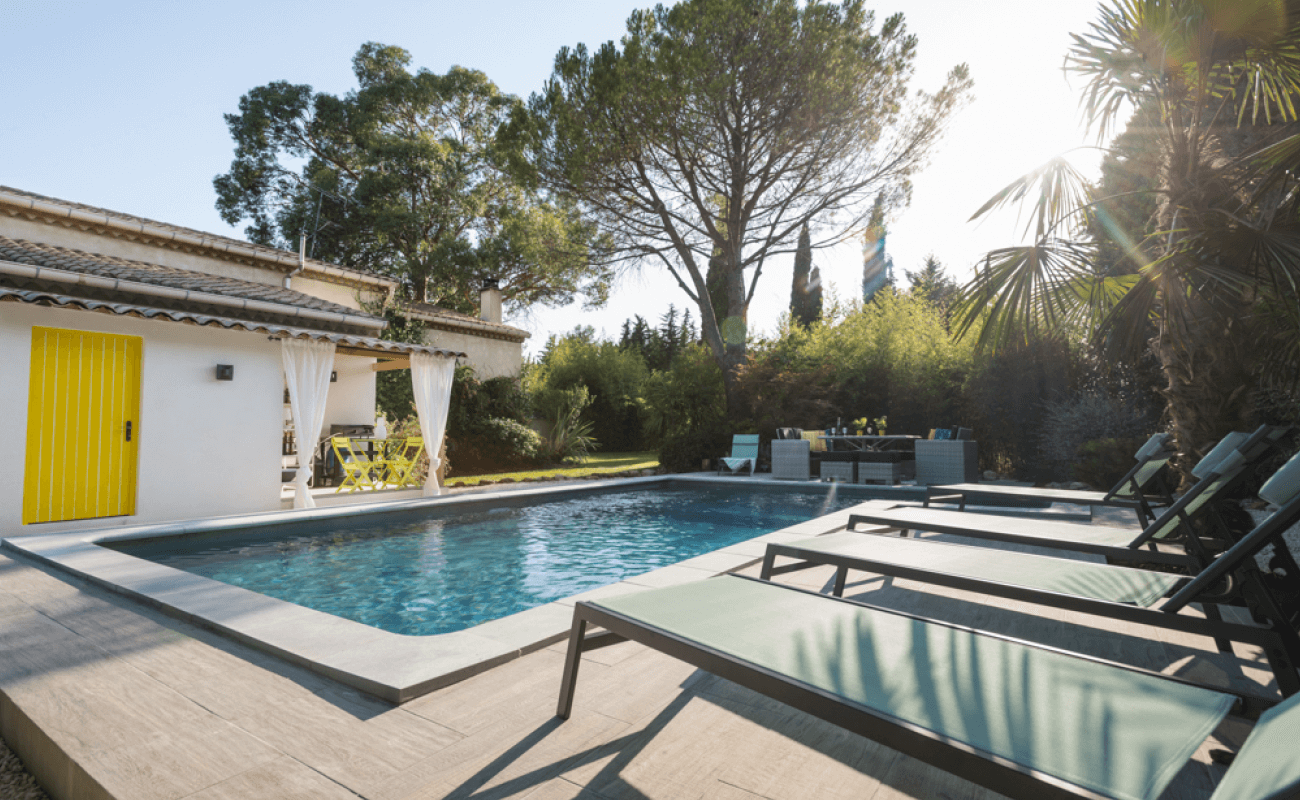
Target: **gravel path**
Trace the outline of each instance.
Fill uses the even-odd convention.
[[[0,738],[0,797],[4,800],[49,800],[48,796],[38,787],[34,779],[4,741]]]

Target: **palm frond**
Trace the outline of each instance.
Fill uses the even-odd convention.
[[[1026,236],[1033,230],[1033,238],[1038,241],[1060,236],[1065,232],[1071,232],[1086,223],[1086,214],[1092,203],[1090,183],[1064,156],[1058,156],[1018,178],[998,192],[970,217],[974,220],[996,209],[1020,204],[1029,198],[1033,198],[1032,212],[1025,229]]]
[[[1093,313],[1088,305],[1101,296],[1088,284],[1099,279],[1090,270],[1094,248],[1068,241],[1052,240],[1034,245],[1004,248],[991,252],[973,280],[961,289],[954,303],[953,314],[956,335],[961,339],[975,331],[977,349],[994,352],[1015,343],[1067,328],[1091,317]]]

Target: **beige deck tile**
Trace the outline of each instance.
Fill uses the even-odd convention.
[[[256,732],[258,736],[283,752],[311,766],[333,780],[362,794],[422,759],[464,738],[444,727],[398,708],[368,721],[361,721],[327,703],[298,702],[291,705],[269,704],[261,714],[234,720],[242,728]]]
[[[564,661],[564,654],[544,649],[404,704],[403,710],[430,720],[464,735],[472,735],[506,716],[534,706],[539,709],[548,708],[553,712]],[[606,668],[599,664],[587,663],[581,669],[585,677],[591,678]]]
[[[917,760],[900,754],[876,791],[870,795],[862,796],[871,800],[912,800],[920,798],[950,800],[1002,800],[1004,796],[942,771],[928,766]]]
[[[657,713],[706,674],[683,662],[642,646],[641,652],[613,667],[596,675],[585,674],[586,664],[580,668],[574,708],[578,710],[590,710],[631,723]],[[548,693],[553,705],[557,699],[561,675],[558,671]]]
[[[723,782],[717,782],[707,788],[698,796],[696,800],[765,800],[763,796],[755,794]]]
[[[599,795],[561,777],[550,780],[522,796],[528,800],[604,800]]]
[[[481,758],[469,760],[441,773],[436,780],[403,800],[436,800],[475,797],[507,798],[524,796],[543,783],[564,775],[572,766],[600,756],[621,742],[630,725],[597,713],[575,713],[570,719],[561,723],[552,716],[529,731],[497,741],[494,748]]]
[[[614,666],[631,657],[643,652],[646,648],[633,642],[624,641],[619,643],[610,645],[586,652],[582,656],[584,662],[583,671],[587,662],[607,666]],[[568,638],[549,646],[547,649],[563,656],[567,654]]]
[[[256,767],[189,796],[184,800],[245,800],[256,797],[273,798],[277,800],[356,800],[356,794],[312,769],[289,757],[283,757],[272,762]]]
[[[166,798],[182,796],[281,755],[276,750],[82,639],[62,625],[34,612],[19,618],[10,618],[0,633],[0,691],[49,736],[54,746],[79,763],[86,773],[112,795],[125,798]],[[203,759],[192,759],[187,742],[203,742]]]

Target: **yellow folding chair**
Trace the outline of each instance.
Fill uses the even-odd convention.
[[[387,458],[387,468],[384,478],[385,483],[400,487],[419,485],[414,478],[415,468],[423,451],[423,437],[410,437],[403,440],[395,440]]]
[[[357,451],[348,437],[331,437],[331,446],[340,466],[344,473],[344,478],[337,488],[336,494],[346,488],[350,491],[354,489],[360,490],[368,487],[372,489],[378,488],[373,480],[372,473],[378,465],[366,455]]]

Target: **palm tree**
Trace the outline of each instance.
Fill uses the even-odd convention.
[[[1161,167],[1151,184],[1157,208],[1146,232],[1117,230],[1101,209],[1106,200],[1060,157],[1003,188],[972,217],[1009,204],[1033,202],[1027,230],[1033,243],[989,252],[980,273],[962,289],[955,315],[958,335],[978,332],[978,345],[991,351],[1032,337],[1084,331],[1116,357],[1151,346],[1161,365],[1168,416],[1183,452],[1198,452],[1228,430],[1248,426],[1260,381],[1295,379],[1300,328],[1300,208],[1300,137],[1290,138],[1300,99],[1300,13],[1290,12],[1281,0],[1114,0],[1083,35],[1076,34],[1064,68],[1088,79],[1082,110],[1101,141],[1131,107],[1137,123],[1159,144]],[[1130,257],[1132,270],[1101,269],[1089,229],[1110,229]]]

